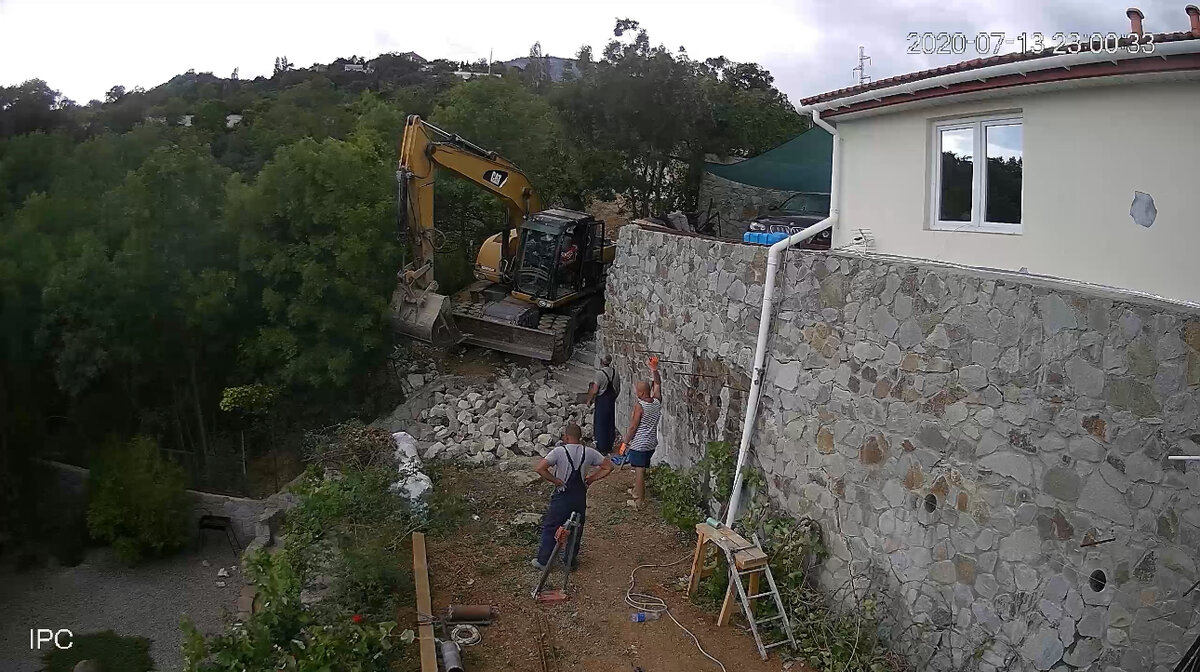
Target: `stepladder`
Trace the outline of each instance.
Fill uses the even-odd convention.
[[[729,583],[717,621],[718,627],[728,624],[735,608],[735,601],[740,605],[761,657],[766,660],[770,649],[787,644],[794,646],[795,642],[793,631],[769,565],[769,559],[755,535],[749,540],[725,526],[716,527],[708,523],[700,523],[696,525],[697,541],[688,590],[689,596],[696,591],[701,579],[711,574],[715,568],[707,566],[706,559],[709,544],[714,545],[725,558],[729,579]],[[764,642],[762,626],[774,626],[776,623],[783,637],[777,641]],[[760,617],[755,611],[759,600],[769,598],[774,612]],[[763,578],[767,589],[762,591]]]

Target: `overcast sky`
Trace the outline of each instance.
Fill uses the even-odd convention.
[[[226,77],[237,67],[243,79],[270,74],[275,56],[285,55],[298,67],[352,55],[371,57],[386,51],[414,51],[428,58],[475,60],[493,53],[497,61],[524,55],[539,40],[546,55],[571,56],[585,43],[600,53],[618,16],[636,19],[648,30],[651,40],[674,49],[683,45],[694,59],[720,55],[736,61],[756,61],[772,70],[778,87],[797,103],[803,97],[850,85],[860,44],[873,60],[866,71],[876,79],[976,57],[973,37],[980,32],[1003,31],[1011,38],[1022,31],[1129,32],[1124,11],[1130,0],[879,0],[721,0],[607,0],[600,2],[521,0],[441,0],[434,2],[363,0],[0,0],[0,84],[12,84],[37,76],[79,103],[101,97],[113,84],[151,88],[190,68]],[[969,38],[967,54],[933,57],[906,54],[908,32],[961,31]],[[1174,31],[1189,27],[1183,0],[1142,0],[1147,30]]]

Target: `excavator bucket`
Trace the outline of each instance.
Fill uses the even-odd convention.
[[[447,296],[431,292],[416,293],[401,285],[394,294],[391,306],[394,326],[398,332],[439,347],[445,347],[462,342],[462,337],[453,320],[450,301]]]

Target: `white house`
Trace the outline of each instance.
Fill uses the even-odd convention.
[[[1033,34],[1026,36],[1028,51],[978,59],[838,90],[801,100],[817,122],[834,134],[834,247],[851,246],[865,229],[876,253],[1045,275],[1155,295],[1178,301],[1200,303],[1200,53],[1200,9],[1187,6],[1188,32],[1142,33],[1142,12],[1130,9],[1131,32],[1081,38],[1055,51],[1057,40],[1046,34],[1042,51],[1034,51]]]
[[[501,77],[501,73],[492,73],[457,70],[452,73],[465,81],[481,77]]]

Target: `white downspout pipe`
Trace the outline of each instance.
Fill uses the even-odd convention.
[[[820,118],[818,110],[811,110],[813,121],[832,135],[833,139],[831,169],[830,215],[823,220],[769,247],[758,335],[752,372],[752,381],[749,391],[733,486],[725,521],[725,526],[732,526],[738,510],[744,483],[745,469],[760,397],[772,317],[776,275],[782,254],[786,249],[833,227],[839,219],[840,135],[836,128]]]

